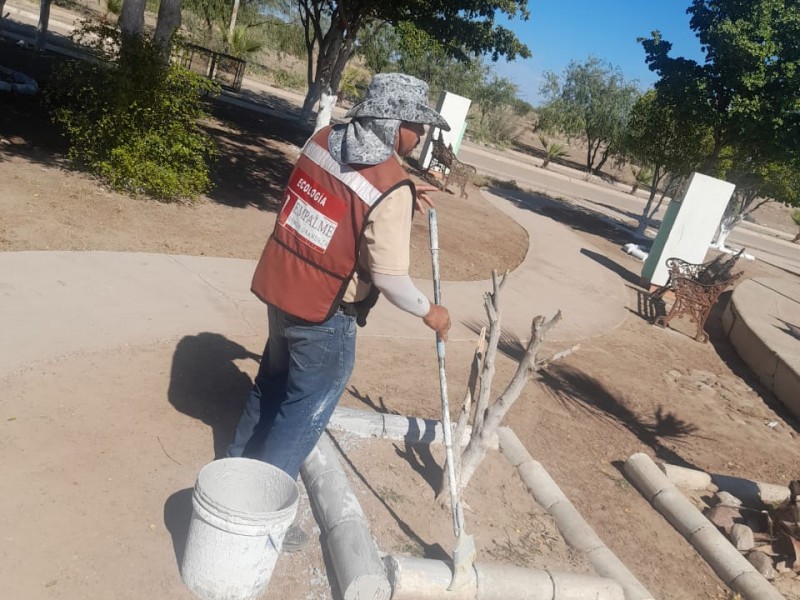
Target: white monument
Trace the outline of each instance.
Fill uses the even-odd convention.
[[[445,132],[435,127],[430,128],[420,153],[420,164],[423,169],[427,168],[430,161],[433,141],[441,132],[445,145],[452,145],[454,151],[457,155],[466,127],[466,120],[471,103],[470,99],[449,92],[443,91],[440,95],[436,109],[444,118],[450,126],[450,131]]]
[[[733,184],[698,173],[693,173],[683,195],[670,203],[667,209],[642,271],[642,280],[645,285],[661,286],[665,284],[668,278],[668,273],[665,263],[668,258],[676,257],[691,263],[703,263],[716,231],[735,188]]]

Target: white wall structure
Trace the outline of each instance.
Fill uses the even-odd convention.
[[[693,173],[683,196],[671,202],[667,210],[642,271],[642,283],[660,286],[665,284],[668,278],[668,273],[665,263],[668,258],[676,257],[692,263],[703,263],[708,250],[726,208],[735,188],[733,184],[698,173]]]
[[[436,109],[445,119],[450,126],[450,131],[441,132],[445,145],[451,145],[457,155],[465,131],[467,114],[472,100],[443,90],[440,95]],[[431,157],[433,140],[439,135],[440,128],[430,127],[420,154],[420,163],[423,169],[428,167]]]

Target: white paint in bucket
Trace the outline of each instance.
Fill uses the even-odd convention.
[[[193,495],[193,511],[180,574],[187,587],[203,600],[255,600],[263,594],[270,580],[287,530],[295,518],[299,495],[295,481],[282,470],[263,462],[245,458],[226,458],[209,463],[199,472]]]

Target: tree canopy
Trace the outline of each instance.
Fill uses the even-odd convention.
[[[800,4],[797,0],[694,0],[688,9],[691,29],[697,34],[705,56],[703,64],[685,58],[669,56],[672,46],[655,30],[648,39],[641,39],[649,68],[660,76],[655,88],[680,111],[680,116],[687,126],[710,126],[714,144],[703,168],[706,173],[737,181],[742,188],[736,192],[750,195],[774,193],[783,187],[774,185],[774,175],[798,163],[797,140],[800,136]],[[795,203],[791,195],[783,194],[775,199]]]
[[[652,215],[650,211],[660,182],[667,173],[674,177],[687,175],[698,168],[710,153],[713,145],[711,128],[701,125],[688,127],[679,119],[677,110],[655,91],[651,90],[638,98],[628,118],[625,147],[630,156],[650,169],[650,195],[641,217],[637,233],[643,235],[648,222]]]
[[[541,127],[546,130],[557,130],[570,136],[583,138],[587,146],[586,165],[589,173],[600,170],[610,156],[621,152],[629,113],[639,95],[637,84],[625,80],[620,70],[603,60],[593,56],[583,62],[570,61],[562,76],[546,71],[541,91],[546,100],[545,105],[539,110]],[[599,153],[600,160],[595,164]]]
[[[392,2],[376,2],[372,0],[351,0],[345,3],[338,0],[296,0],[302,23],[305,29],[308,54],[307,76],[309,87],[302,114],[307,117],[321,95],[336,96],[345,66],[357,48],[357,37],[361,29],[369,24],[384,22],[397,26],[408,23],[435,40],[444,53],[462,60],[468,60],[472,55],[487,56],[496,61],[501,55],[513,61],[517,56],[530,57],[530,51],[509,29],[497,23],[498,16],[528,19],[527,0],[408,0]]]

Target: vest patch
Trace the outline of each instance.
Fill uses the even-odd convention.
[[[284,199],[284,205],[278,220],[279,224],[307,246],[320,253],[324,254],[346,210],[346,202],[331,193],[300,168],[296,168],[289,182]]]

